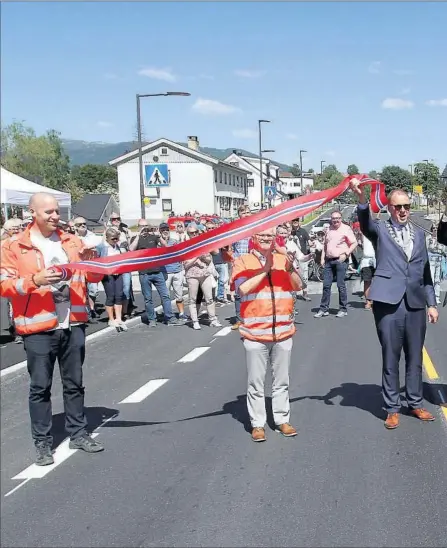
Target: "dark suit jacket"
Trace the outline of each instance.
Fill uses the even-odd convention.
[[[358,206],[358,215],[362,233],[373,242],[376,253],[376,268],[369,294],[370,300],[391,304],[398,304],[406,294],[408,303],[411,308],[420,309],[430,306],[436,306],[436,299],[431,275],[424,231],[414,226],[414,238],[412,255],[409,261],[404,251],[391,236],[384,221],[375,221],[371,218],[369,206],[365,207]]]
[[[438,242],[444,245],[447,245],[447,222],[443,222],[441,221],[438,227],[437,234],[437,236]]]

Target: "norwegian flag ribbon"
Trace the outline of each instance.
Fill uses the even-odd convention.
[[[76,269],[105,275],[120,274],[163,266],[171,263],[184,261],[231,244],[266,229],[282,224],[295,218],[304,216],[339,196],[348,189],[350,181],[353,177],[361,181],[361,186],[371,186],[371,196],[370,201],[373,212],[379,212],[387,203],[384,184],[366,175],[353,175],[345,178],[340,184],[335,187],[291,200],[285,202],[275,207],[227,224],[187,241],[168,247],[159,248],[129,252],[116,256],[102,258],[64,265],[71,270]]]

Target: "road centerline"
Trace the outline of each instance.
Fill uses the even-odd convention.
[[[197,347],[178,360],[177,364],[178,363],[187,363],[195,361],[195,360],[211,348],[208,346],[206,347]]]
[[[159,388],[169,381],[169,379],[154,379],[149,381],[139,388],[134,392],[119,402],[120,404],[133,403],[140,403]]]

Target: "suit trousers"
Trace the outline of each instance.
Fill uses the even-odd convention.
[[[396,305],[374,301],[373,310],[376,327],[380,343],[382,347],[382,359],[383,363],[382,376],[382,392],[385,410],[389,413],[399,412],[401,407],[400,395],[399,362],[403,349],[405,357],[405,392],[407,404],[410,409],[415,409],[423,407],[423,387],[422,370],[423,352],[426,330],[426,309],[413,309],[409,307],[406,296]]]
[[[289,422],[290,414],[289,387],[289,373],[293,340],[291,336],[290,338],[280,342],[260,342],[244,339],[248,376],[247,405],[252,427],[264,427],[266,422],[266,411],[264,393],[267,368],[270,364],[272,369],[272,405],[274,422],[277,426]]]

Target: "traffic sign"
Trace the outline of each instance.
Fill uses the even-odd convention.
[[[271,200],[276,196],[277,190],[275,186],[266,186],[265,189],[265,197],[269,200]]]
[[[423,194],[423,189],[422,185],[414,185],[413,188],[413,192],[416,194]]]

